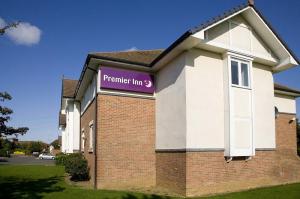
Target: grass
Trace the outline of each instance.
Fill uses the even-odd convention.
[[[177,198],[162,196],[120,191],[93,190],[85,189],[65,183],[64,178],[64,171],[63,167],[55,166],[34,166],[4,165],[0,165],[0,198],[7,199],[50,199],[118,199],[175,199]],[[266,199],[270,198],[275,199],[296,199],[300,198],[300,184],[289,184],[291,185],[278,186],[274,187],[257,189],[248,191],[210,197],[206,199],[238,199],[253,198],[257,199],[261,198]]]

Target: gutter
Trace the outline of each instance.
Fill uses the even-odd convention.
[[[300,97],[300,93],[296,92],[281,90],[275,89],[277,90],[274,90],[275,95],[276,94],[280,94],[289,96],[296,97],[294,98]]]

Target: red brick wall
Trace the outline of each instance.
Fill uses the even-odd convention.
[[[181,152],[175,153],[157,153],[157,182],[158,186],[164,186],[174,193],[180,194],[186,196],[193,196],[238,191],[250,188],[267,186],[300,181],[300,160],[296,153],[296,122],[289,123],[290,119],[295,115],[281,114],[276,120],[276,150],[272,151],[256,151],[256,155],[250,160],[246,161],[243,158],[234,160],[228,163],[224,160],[224,152],[186,152],[185,154]],[[179,184],[184,181],[187,184]]]
[[[292,118],[296,118],[296,115],[292,114],[286,114],[280,113],[278,117],[276,119],[276,148],[281,151],[289,153],[296,154],[297,148],[296,128],[296,121],[291,121]]]
[[[116,189],[139,188],[149,187],[155,185],[155,106],[155,100],[130,97],[103,95],[99,94],[98,97],[98,120],[97,127],[98,131],[97,138],[97,184],[98,188]]]
[[[89,125],[91,121],[94,121],[95,123],[95,107],[96,105],[95,100],[94,100],[85,111],[81,117],[81,122],[80,137],[80,148],[81,146],[81,136],[82,132],[81,130],[84,128],[86,140],[85,141],[85,145],[83,153],[88,162],[89,167],[90,171],[90,182],[93,186],[94,182],[94,153],[89,151],[89,143],[90,139],[89,134]]]
[[[250,160],[240,159],[234,160],[228,163],[225,161],[223,152],[159,152],[155,153],[155,101],[150,99],[105,95],[97,95],[98,105],[97,112],[98,116],[97,127],[97,187],[107,189],[131,189],[153,187],[162,188],[168,192],[186,196],[193,196],[238,191],[250,188],[281,184],[283,183],[300,181],[300,162],[299,158],[296,154],[296,128],[295,121],[290,124],[290,121],[295,115],[284,114],[280,114],[276,121],[276,150],[270,151],[256,151],[256,155]],[[94,105],[82,116],[82,124],[88,125],[94,109]],[[91,165],[93,165],[93,156],[85,151],[85,154]]]
[[[167,191],[181,195],[185,195],[186,191],[186,153],[173,153],[171,152],[167,153],[161,152],[157,152],[156,155],[156,185],[161,188],[162,188],[166,191]]]

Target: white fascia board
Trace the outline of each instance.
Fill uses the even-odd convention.
[[[262,31],[268,33],[260,35],[265,41],[268,40],[273,42],[268,42],[268,45],[273,48],[273,51],[278,53],[277,57],[278,56],[285,60],[288,57],[290,57],[290,63],[285,66],[290,66],[288,67],[283,67],[285,68],[289,68],[291,66],[297,65],[300,63],[297,63],[296,59],[293,57],[289,51],[280,40],[276,35],[264,21],[259,15],[252,7],[245,15],[244,17],[246,17],[253,27],[253,22],[252,24],[250,19],[253,15],[260,21],[255,21],[255,25],[256,23],[258,25],[263,24],[264,29],[260,28],[259,27],[259,31]],[[278,68],[278,66],[275,67]]]
[[[148,67],[134,64],[130,64],[114,61],[107,60],[94,58],[91,58],[89,66],[94,69],[97,70],[98,70],[100,66],[108,66],[122,68],[126,69],[130,69],[134,70],[147,72],[151,71],[151,67]]]
[[[289,56],[283,60],[277,65],[272,68],[273,71],[275,72],[279,72],[283,70],[287,69],[296,65],[295,62],[295,60],[291,57]]]
[[[163,67],[165,66],[177,56],[185,51],[190,49],[200,44],[201,40],[198,38],[191,36],[190,36],[184,40],[161,59],[151,68],[153,72],[155,72],[159,70]]]

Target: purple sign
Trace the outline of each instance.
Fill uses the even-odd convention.
[[[101,82],[100,86],[101,88],[110,89],[121,90],[138,92],[147,93],[151,93],[151,95],[154,91],[154,85],[153,76],[149,74],[141,72],[126,70],[107,67],[102,67],[100,68],[101,72]]]

